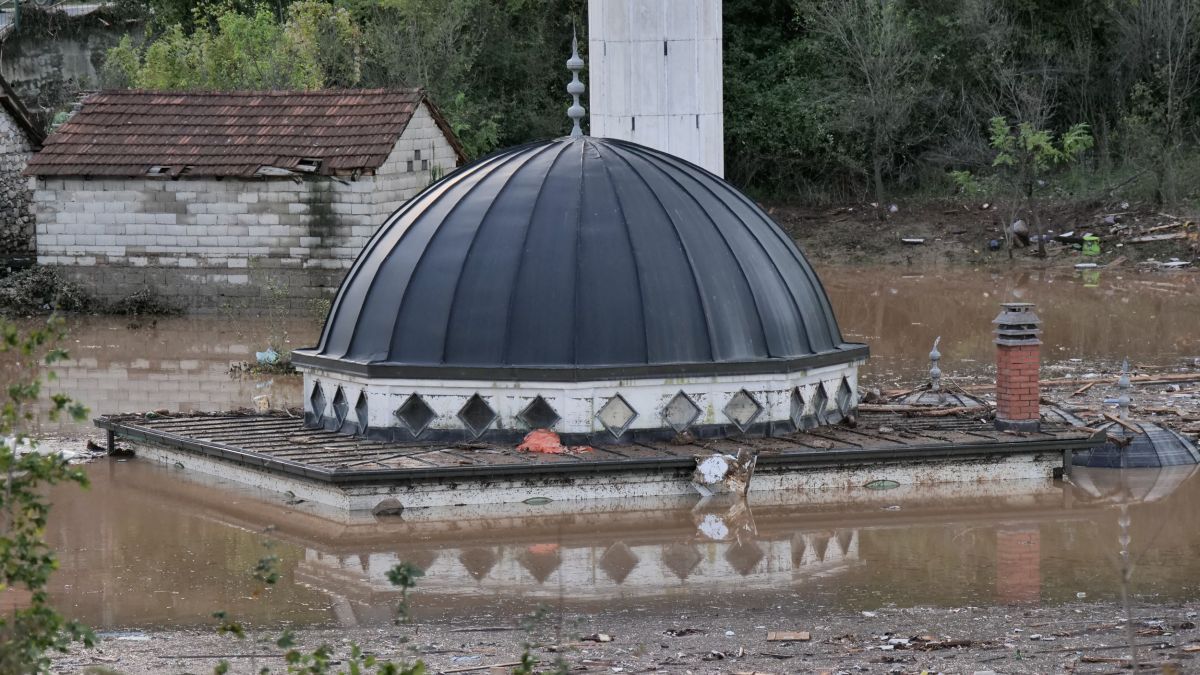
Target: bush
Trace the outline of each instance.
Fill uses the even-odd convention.
[[[25,315],[42,313],[53,310],[74,311],[83,310],[92,303],[92,299],[79,285],[64,278],[55,269],[36,266],[28,269],[19,271],[0,279],[0,313]]]

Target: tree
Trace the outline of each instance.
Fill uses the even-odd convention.
[[[1012,126],[1003,116],[992,117],[990,125],[991,145],[997,152],[992,166],[1003,168],[1012,184],[1024,200],[1028,216],[1034,225],[1037,238],[1039,255],[1045,256],[1045,247],[1040,220],[1035,201],[1036,190],[1044,184],[1043,178],[1052,167],[1074,161],[1085,151],[1093,146],[1093,140],[1085,123],[1073,124],[1056,143],[1053,133],[1036,127],[1031,122],[1022,122]]]
[[[1127,78],[1133,82],[1130,111],[1125,120],[1126,130],[1134,137],[1135,149],[1146,154],[1155,177],[1154,198],[1159,205],[1174,200],[1176,167],[1183,144],[1184,127],[1195,120],[1195,98],[1200,89],[1200,0],[1127,0],[1120,4],[1117,16],[1124,70]]]
[[[819,42],[817,48],[826,61],[829,74],[828,89],[830,108],[841,112],[835,118],[837,126],[848,135],[861,135],[866,139],[867,159],[876,200],[884,198],[884,173],[896,152],[902,149],[902,140],[913,119],[915,111],[926,95],[925,58],[918,50],[912,26],[896,0],[831,0],[816,5],[811,14],[812,30]]]
[[[289,5],[286,22],[280,23],[271,11],[262,6],[248,14],[227,8],[212,17],[197,18],[195,32],[187,33],[182,24],[175,24],[153,39],[141,50],[127,36],[107,54],[103,70],[107,86],[129,86],[158,90],[316,89],[328,86],[352,86],[358,83],[361,57],[360,34],[348,11],[314,0],[305,0]]]
[[[48,651],[65,651],[70,642],[80,640],[89,646],[94,642],[91,632],[76,622],[66,620],[50,606],[46,586],[58,563],[43,537],[50,506],[45,500],[44,487],[63,481],[86,485],[86,476],[55,453],[40,454],[27,429],[36,418],[38,406],[44,404],[40,368],[68,358],[66,352],[54,346],[64,336],[60,321],[51,318],[46,326],[23,331],[10,321],[0,320],[0,353],[17,357],[17,373],[6,386],[6,397],[0,409],[0,474],[5,481],[0,493],[0,593],[25,593],[29,599],[20,607],[0,617],[0,673],[44,672],[49,668]],[[87,411],[63,394],[49,396],[49,416],[54,420],[64,413],[81,420]]]

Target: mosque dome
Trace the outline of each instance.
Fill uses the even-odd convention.
[[[679,158],[631,142],[573,135],[501,151],[454,172],[412,199],[385,222],[354,264],[336,296],[317,347],[296,352],[296,363],[370,377],[423,377],[579,381],[608,376],[630,377],[772,372],[841,364],[866,358],[866,345],[845,343],[821,282],[794,243],[756,204],[721,179]]]
[[[575,443],[670,438],[685,432],[704,437],[777,433],[837,422],[857,407],[857,367],[867,359],[867,345],[845,342],[819,278],[790,238],[753,202],[715,175],[674,156],[630,142],[577,135],[507,149],[457,170],[415,196],[385,222],[354,263],[333,302],[318,346],[293,352],[293,362],[304,374],[306,420],[310,425],[397,441],[515,440],[536,429],[550,429]]]
[[[1132,433],[1114,424],[1105,425],[1100,428],[1108,432],[1110,441],[1093,448],[1073,454],[1072,463],[1076,466],[1121,469],[1180,466],[1200,464],[1200,452],[1188,439],[1171,429],[1150,423],[1139,422],[1140,432]]]

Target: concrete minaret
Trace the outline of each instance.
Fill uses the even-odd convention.
[[[633,141],[676,155],[723,177],[722,29],[721,0],[589,0],[590,135]]]

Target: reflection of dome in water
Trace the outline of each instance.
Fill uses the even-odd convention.
[[[480,581],[488,575],[498,560],[496,552],[490,548],[471,548],[462,551],[459,558],[461,564],[476,581]]]
[[[540,583],[544,583],[558,568],[561,563],[561,556],[559,546],[554,544],[538,544],[527,547],[518,558],[519,563]]]
[[[1124,504],[1157,502],[1169,496],[1200,470],[1200,466],[1194,464],[1168,467],[1123,470],[1083,467],[1073,469],[1070,475],[1070,482],[1090,500]]]
[[[760,546],[753,539],[745,539],[737,541],[728,548],[725,554],[726,561],[741,575],[746,576],[753,572],[765,556]]]
[[[663,561],[676,577],[682,581],[686,579],[704,558],[693,544],[675,543],[666,547],[662,555]]]
[[[1200,453],[1189,440],[1172,430],[1149,423],[1137,423],[1143,433],[1132,433],[1112,424],[1106,427],[1110,435],[1123,439],[1123,443],[1109,441],[1097,447],[1074,454],[1072,461],[1073,465],[1097,468],[1146,468],[1194,465],[1200,462]]]
[[[639,560],[627,544],[623,542],[616,542],[605,551],[599,561],[601,567],[610,578],[618,584],[622,583],[637,565]]]
[[[803,411],[821,385],[831,400],[844,381],[853,390],[866,345],[845,343],[821,282],[794,243],[756,204],[720,178],[669,154],[624,141],[578,136],[535,143],[503,151],[454,172],[409,201],[383,224],[348,273],[332,306],[317,347],[294,351],[294,363],[304,371],[309,423],[400,439],[492,435],[545,426],[566,433],[608,432],[618,438],[628,429],[682,430],[694,424],[747,430],[754,423],[800,423],[801,418],[825,419],[827,411]],[[582,386],[617,382],[592,399],[578,394]],[[692,400],[667,409],[670,397],[682,389]],[[596,414],[618,394],[624,403],[604,416]],[[698,421],[697,410],[715,409],[715,419]],[[794,391],[801,406],[796,413],[785,403]],[[517,393],[499,382],[522,382]],[[764,406],[777,395],[785,404]]]

